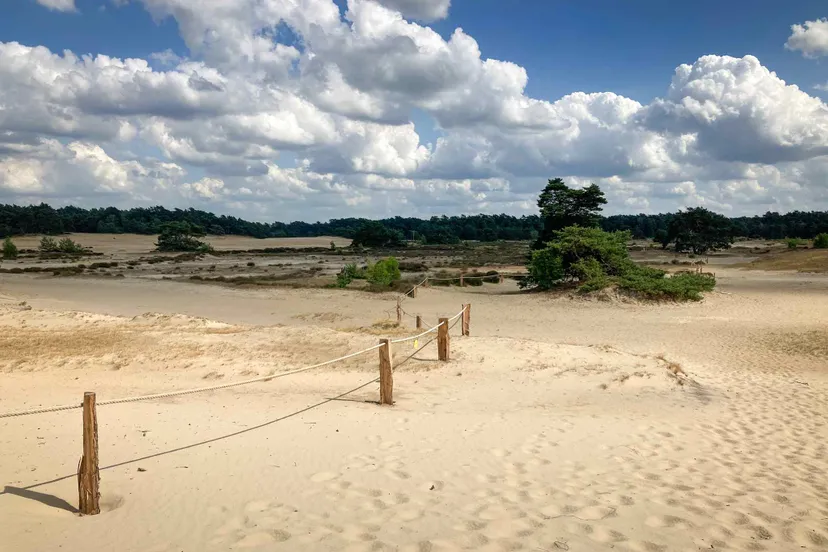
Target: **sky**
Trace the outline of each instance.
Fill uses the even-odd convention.
[[[823,0],[666,2],[659,0],[27,0],[4,0],[0,13],[0,203],[133,207],[142,206],[192,207],[261,221],[483,213],[536,214],[536,198],[549,178],[563,177],[571,186],[598,184],[607,193],[606,213],[659,213],[700,205],[731,216],[828,208],[828,5]]]

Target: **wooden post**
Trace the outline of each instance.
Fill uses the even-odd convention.
[[[462,335],[466,336],[470,336],[469,330],[470,332],[470,309],[471,305],[466,303],[463,307],[462,324]]]
[[[438,357],[440,361],[449,361],[450,357],[450,348],[449,325],[448,318],[440,318],[439,321],[440,325],[438,329]]]
[[[460,287],[464,287],[464,277],[461,273],[460,278]]]
[[[380,403],[384,405],[393,405],[393,378],[392,367],[391,344],[389,339],[381,339],[380,342],[383,346],[379,348],[380,374]]]
[[[417,286],[415,285],[411,291],[411,297],[413,298],[417,298]]]
[[[96,395],[92,392],[85,392],[83,400],[83,455],[80,461],[78,469],[79,511],[81,515],[95,515],[100,513],[99,498],[100,498],[99,487],[98,437],[96,411]]]
[[[398,298],[397,302],[396,311],[397,321],[397,325],[400,326],[402,322],[402,311],[400,303],[400,301]]]
[[[503,284],[504,280],[504,278],[502,274],[500,274],[499,277],[499,284]]]
[[[417,315],[416,318],[416,329],[422,329],[422,319],[420,315]]]

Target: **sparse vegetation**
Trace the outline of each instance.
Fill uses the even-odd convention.
[[[7,237],[3,243],[3,258],[11,260],[12,259],[16,259],[18,255],[18,249],[11,239],[12,238]]]
[[[556,232],[553,240],[547,243],[547,247],[534,252],[528,266],[529,275],[520,283],[521,287],[529,287],[542,290],[548,290],[566,283],[573,283],[579,292],[586,293],[614,287],[640,297],[649,299],[700,300],[702,291],[711,291],[715,286],[715,279],[710,275],[691,273],[676,274],[670,277],[664,271],[635,264],[629,257],[626,246],[630,236],[628,232],[609,233],[599,229],[574,226]]]
[[[819,233],[815,238],[813,242],[813,247],[817,249],[828,249],[828,233]]]
[[[213,251],[212,245],[197,239],[206,235],[202,227],[185,222],[170,222],[162,225],[156,246],[159,251],[177,251],[188,252],[209,253]]]

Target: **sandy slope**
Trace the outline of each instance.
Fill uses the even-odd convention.
[[[816,276],[725,271],[721,291],[700,304],[661,307],[577,302],[517,294],[500,286],[461,290],[427,290],[403,306],[430,321],[473,303],[472,337],[462,338],[454,328],[452,363],[438,363],[433,343],[395,370],[395,407],[378,407],[376,383],[291,418],[280,418],[373,380],[377,363],[373,353],[337,366],[248,387],[160,401],[100,407],[103,515],[80,519],[70,512],[76,502],[75,468],[80,449],[79,411],[0,420],[0,515],[4,535],[0,549],[185,550],[770,550],[828,550],[828,428],[824,419],[828,410],[828,279]],[[383,331],[369,328],[394,305],[391,297],[335,291],[246,291],[164,282],[88,281],[7,276],[0,279],[0,411],[77,401],[85,389],[96,389],[100,399],[200,386],[287,370],[371,345]],[[397,364],[414,352],[409,344],[395,349]],[[678,362],[688,375],[677,379],[669,366]]]

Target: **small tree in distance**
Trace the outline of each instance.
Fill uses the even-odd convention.
[[[196,239],[205,236],[204,230],[199,226],[191,224],[185,221],[163,223],[161,229],[156,246],[159,251],[179,251],[206,252],[212,251],[212,247],[207,243]]]
[[[678,212],[673,218],[670,224],[664,245],[675,243],[675,252],[691,252],[698,255],[713,251],[730,248],[734,240],[734,229],[729,219],[724,216],[701,207],[697,207]]]
[[[10,237],[6,237],[3,243],[3,259],[16,259],[18,255],[18,249],[16,245],[12,241]]]

